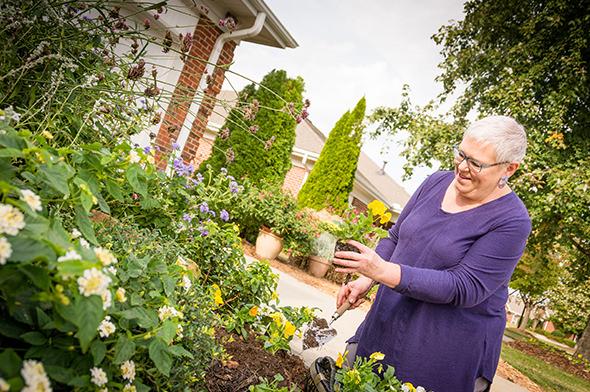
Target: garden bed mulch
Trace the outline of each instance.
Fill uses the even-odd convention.
[[[551,365],[561,369],[568,373],[572,374],[585,380],[590,381],[590,371],[582,364],[572,363],[568,357],[569,355],[555,349],[548,349],[536,344],[523,341],[513,341],[506,344],[528,355],[534,356]]]
[[[263,348],[263,344],[252,332],[247,339],[235,334],[230,334],[223,330],[217,332],[216,338],[224,347],[226,352],[232,358],[224,362],[215,361],[208,371],[205,379],[208,392],[237,392],[248,391],[249,386],[259,384],[261,378],[265,378],[269,381],[273,380],[276,374],[281,374],[285,380],[279,383],[279,386],[296,386],[303,390],[308,370],[301,358],[284,351],[280,351],[273,355]],[[230,336],[234,338],[229,340]]]

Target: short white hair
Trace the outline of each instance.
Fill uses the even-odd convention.
[[[505,116],[488,116],[471,124],[464,133],[463,138],[469,137],[479,142],[491,144],[495,149],[498,162],[522,162],[526,153],[527,143],[527,139],[524,127],[511,117]]]

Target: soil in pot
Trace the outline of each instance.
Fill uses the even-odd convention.
[[[335,252],[346,251],[361,253],[358,249],[358,248],[353,245],[343,242],[347,240],[342,240],[338,239],[335,245]]]

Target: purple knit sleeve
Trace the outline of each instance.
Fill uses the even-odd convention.
[[[515,219],[506,222],[480,238],[469,249],[461,263],[449,270],[437,270],[414,267],[401,264],[401,277],[400,284],[393,289],[412,298],[427,302],[453,305],[466,308],[476,306],[485,300],[502,285],[508,282],[520,257],[522,256],[531,227],[530,219]]]

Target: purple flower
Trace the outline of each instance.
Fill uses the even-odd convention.
[[[161,150],[160,146],[156,145],[155,148],[156,151],[160,152]]]
[[[222,209],[220,212],[220,216],[221,220],[227,222],[229,219],[229,214],[226,210]]]
[[[186,213],[184,214],[182,219],[187,222],[191,222],[193,218],[192,217],[190,214]]]
[[[201,173],[197,173],[196,178],[197,184],[202,182],[203,180],[203,175]]]
[[[200,228],[199,226],[199,231],[201,236],[204,237],[208,235],[209,233],[209,231],[205,228],[201,226]]]
[[[224,167],[223,166],[220,170],[223,175],[227,175],[227,169]]]
[[[229,185],[230,191],[231,193],[235,193],[234,194],[239,192],[238,183],[234,181],[231,181]]]
[[[151,148],[149,146],[145,146],[143,150],[145,154],[150,154]]]
[[[173,142],[171,147],[172,147],[173,150],[178,150],[180,149],[180,145],[176,142]]]
[[[209,212],[209,208],[207,203],[205,202],[204,202],[200,204],[199,209],[202,213],[206,213]]]
[[[216,217],[216,215],[215,211],[211,210],[208,212],[214,217]]]
[[[190,176],[194,172],[194,168],[192,164],[185,164],[181,158],[175,158],[173,162],[173,167],[175,172],[180,176]]]

